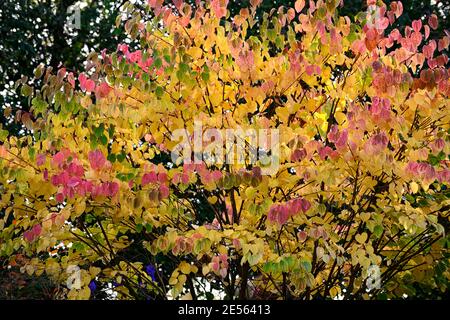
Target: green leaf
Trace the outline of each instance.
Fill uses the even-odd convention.
[[[99,138],[99,140],[102,145],[106,145],[108,144],[108,140],[106,136],[105,135],[101,135]]]
[[[348,41],[351,43],[352,43],[357,40],[357,36],[355,32],[350,32],[348,36],[347,37]]]
[[[153,228],[151,224],[147,223],[146,222],[145,226],[147,233],[151,233],[151,232]]]
[[[72,244],[72,249],[76,251],[83,251],[84,249],[85,248],[83,243],[79,242],[76,242]]]
[[[96,217],[91,214],[87,214],[85,217],[85,222],[89,224],[90,223],[91,223],[97,219],[94,218]]]
[[[44,67],[43,63],[42,65],[41,63],[34,71],[35,78],[38,79],[43,75]]]
[[[116,157],[117,161],[122,162],[125,160],[126,156],[125,152],[123,150],[120,154],[116,155]]]
[[[438,165],[440,161],[439,158],[431,154],[429,154],[428,161],[432,166],[434,166]]]
[[[179,70],[184,73],[185,73],[189,72],[190,68],[188,64],[184,63],[180,63],[179,66]]]
[[[287,264],[286,259],[285,261],[284,259],[280,261],[280,265],[279,263],[282,272],[287,272],[289,271],[288,262]]]
[[[127,175],[123,173],[118,173],[116,176],[116,178],[120,180],[121,181],[126,182],[127,180]]]
[[[268,38],[270,41],[274,41],[277,35],[276,30],[274,29],[269,29],[267,33],[268,37]]]
[[[412,195],[408,194],[406,196],[405,194],[405,199],[412,204],[413,203],[414,203],[416,199]]]
[[[42,113],[47,109],[48,105],[46,102],[39,97],[36,97],[32,99],[32,103],[34,110],[36,114]]]
[[[30,159],[35,160],[36,149],[34,148],[30,148],[28,152]]]
[[[289,270],[293,269],[295,266],[295,260],[293,256],[289,256],[284,259],[288,266]]]
[[[308,272],[311,272],[312,266],[312,265],[310,261],[303,258],[303,259],[300,260],[300,263],[304,269]]]
[[[185,81],[186,78],[184,73],[180,70],[177,70],[176,75],[178,79],[182,82]]]
[[[33,90],[32,89],[29,85],[25,84],[24,84],[21,89],[21,94],[26,97],[32,96],[31,95]]]
[[[103,136],[104,128],[104,124],[100,124],[98,127],[94,127],[93,129],[95,136],[99,138],[102,134]]]
[[[201,75],[201,77],[204,82],[208,82],[210,77],[209,72],[202,72]]]
[[[108,135],[111,140],[114,136],[115,131],[115,127],[114,125],[110,125],[108,129]]]
[[[160,68],[162,67],[162,62],[161,57],[160,59],[159,57],[155,59],[153,64],[155,68],[159,69]]]
[[[267,273],[271,273],[272,272],[274,268],[274,264],[271,262],[266,262],[263,266],[263,271]]]
[[[143,73],[142,76],[142,80],[144,83],[148,83],[150,81],[150,77],[147,73]]]
[[[7,139],[8,135],[8,131],[6,130],[0,129],[0,141],[3,142]]]

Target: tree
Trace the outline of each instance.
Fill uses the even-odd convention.
[[[67,286],[67,297],[84,299],[111,283],[120,298],[164,298],[173,297],[211,298],[210,286],[229,299],[310,299],[314,298],[383,299],[446,291],[448,282],[449,144],[449,83],[448,58],[441,52],[449,48],[450,37],[429,40],[429,34],[439,26],[435,14],[402,30],[385,31],[403,14],[400,1],[381,6],[376,21],[368,14],[356,16],[354,21],[337,13],[339,1],[295,2],[294,8],[284,8],[264,15],[256,33],[247,33],[256,23],[257,0],[230,19],[227,13],[227,1],[215,0],[205,7],[174,1],[174,7],[152,0],[150,20],[145,7],[124,4],[130,15],[124,28],[140,45],[136,50],[123,43],[116,51],[89,55],[86,72],[76,73],[61,67],[54,75],[51,69],[37,68],[35,77],[45,84],[40,90],[24,82],[21,90],[32,102],[32,115],[21,119],[31,133],[20,138],[3,131],[0,148],[1,230],[0,254],[14,261],[26,259],[21,269],[31,275],[45,275]],[[232,157],[227,140],[219,139],[226,128],[235,135],[236,151]]]

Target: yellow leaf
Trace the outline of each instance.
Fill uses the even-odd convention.
[[[193,300],[192,296],[190,292],[188,292],[188,293],[180,297],[179,300]]]
[[[257,191],[255,188],[249,187],[248,187],[245,192],[247,198],[253,199]]]
[[[337,286],[335,286],[330,289],[330,293],[331,297],[335,297],[338,296],[339,292],[340,294],[340,288]]]
[[[171,277],[169,280],[169,285],[176,285],[178,282],[178,278],[174,277]]]
[[[46,231],[50,230],[52,226],[52,220],[49,218],[45,220],[42,223],[42,228]]]
[[[179,266],[180,271],[185,274],[189,274],[191,272],[191,268],[190,264],[187,263],[183,261]]]
[[[25,268],[26,273],[30,276],[32,276],[35,270],[34,266],[30,265],[26,265]]]
[[[344,123],[345,122],[347,118],[345,114],[341,112],[336,112],[335,114],[335,118],[340,125]]]
[[[91,292],[92,291],[88,288],[90,287],[83,287],[78,293],[77,299],[82,300],[88,300],[90,296]]]
[[[77,217],[81,215],[81,214],[85,212],[86,206],[86,205],[85,201],[81,200],[83,201],[77,201],[75,204],[74,209],[75,213],[75,217]]]
[[[185,283],[187,279],[187,276],[183,274],[179,276],[178,279],[178,284],[181,285]]]
[[[210,269],[208,265],[203,265],[202,269],[202,273],[205,277],[210,271]]]
[[[365,213],[361,213],[360,216],[362,221],[365,222],[369,220],[370,218],[370,213],[368,212],[363,212]]]
[[[101,269],[100,268],[91,266],[89,269],[89,272],[92,278],[95,278],[101,271]]]
[[[208,197],[208,200],[211,204],[215,204],[217,201],[218,200],[216,196],[210,196],[212,197]]]

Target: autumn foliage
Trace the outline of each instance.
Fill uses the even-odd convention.
[[[311,299],[315,298],[384,299],[446,291],[449,277],[448,264],[450,114],[449,109],[450,82],[447,56],[450,34],[430,40],[429,33],[439,25],[435,15],[399,30],[391,27],[402,14],[402,2],[368,1],[370,10],[352,19],[338,15],[341,1],[296,1],[294,8],[276,8],[257,21],[254,14],[261,1],[255,0],[235,17],[228,17],[227,0],[214,0],[192,6],[179,0],[167,5],[159,0],[148,0],[148,9],[125,4],[128,15],[124,27],[137,45],[121,44],[115,52],[91,53],[84,72],[37,67],[35,76],[44,80],[44,87],[35,88],[26,80],[19,83],[23,94],[29,97],[33,113],[17,113],[29,133],[18,138],[0,130],[0,254],[32,276],[45,274],[65,287],[66,298],[87,300],[109,285],[120,299],[211,298],[211,288],[229,299]],[[195,121],[202,121],[203,128],[232,129],[279,130],[279,168],[274,174],[264,174],[264,163],[172,162],[170,155],[178,143],[172,135],[178,128],[193,133]]]

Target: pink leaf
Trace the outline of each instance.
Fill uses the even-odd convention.
[[[225,16],[227,11],[228,0],[212,0],[211,3],[211,7],[215,14],[218,19],[219,17],[219,19]]]
[[[383,31],[381,30],[385,30],[389,25],[389,19],[385,17],[383,18],[382,18],[378,21],[377,25],[377,29]]]
[[[143,175],[142,180],[142,186],[144,186],[151,183],[156,183],[158,179],[158,178],[155,172],[151,172]]]
[[[107,192],[110,197],[111,197],[115,196],[118,192],[119,191],[119,187],[118,183],[114,182],[108,182],[107,185]]]
[[[305,0],[297,0],[295,3],[295,11],[298,13],[300,13],[304,7],[305,5]]]
[[[412,26],[415,32],[420,32],[420,31],[422,27],[422,21],[420,20],[415,20],[412,22]]]
[[[55,197],[55,198],[58,203],[62,203],[64,200],[64,195],[61,193],[57,193]]]
[[[167,174],[164,172],[160,172],[162,173],[158,173],[158,181],[161,183],[165,183],[167,180]]]
[[[69,83],[72,87],[73,88],[75,88],[75,82],[74,75],[71,71],[68,75],[67,79]]]
[[[427,25],[424,26],[425,34],[425,40],[429,38],[430,32],[430,27]]]
[[[36,162],[38,166],[42,166],[44,163],[45,165],[46,155],[44,154],[38,154],[36,158]]]
[[[78,81],[79,79],[81,89],[84,91],[86,90],[86,82],[87,78],[85,74],[83,73],[81,73],[78,78]]]
[[[163,0],[148,0],[148,4],[151,8],[156,9],[160,9],[163,3]]]
[[[428,23],[430,27],[434,30],[436,30],[438,27],[438,17],[434,14],[432,14],[429,18]]]
[[[181,9],[182,3],[183,5],[183,0],[173,0],[173,2],[175,6],[177,9],[178,10],[180,11]]]
[[[81,183],[81,179],[77,177],[71,177],[68,182],[67,185],[69,187],[73,188],[77,186]]]
[[[85,82],[85,88],[87,92],[93,92],[95,89],[95,82],[93,80],[89,79]]]
[[[261,4],[262,0],[250,0],[250,3],[251,7],[255,8],[259,6]]]
[[[311,207],[311,203],[308,200],[304,199],[300,200],[302,201],[301,204],[302,210],[305,214]]]
[[[187,173],[183,173],[181,177],[181,180],[183,184],[189,184],[189,175]]]
[[[42,228],[40,224],[36,224],[32,229],[32,233],[33,233],[35,237],[37,237],[41,234]]]
[[[227,269],[225,268],[221,268],[219,274],[220,272],[221,277],[224,278],[226,277],[227,273]]]
[[[307,233],[304,231],[299,231],[297,235],[300,241],[302,241],[302,242],[306,240],[307,238]]]
[[[102,82],[96,89],[96,93],[100,98],[104,98],[104,97],[108,96],[109,92],[111,91],[111,87],[105,82]]]
[[[89,151],[88,157],[91,167],[95,170],[100,170],[106,163],[106,159],[102,152],[99,150]]]
[[[165,185],[161,185],[159,189],[160,195],[162,199],[164,199],[168,197],[169,195],[169,188]]]
[[[397,4],[396,16],[397,18],[401,16],[403,12],[403,5],[401,1],[398,1]]]
[[[29,242],[32,242],[34,239],[34,234],[30,231],[25,231],[23,237],[24,235],[25,240]]]
[[[314,74],[315,70],[315,69],[314,65],[309,65],[306,67],[306,71],[307,75],[311,76],[312,75]]]
[[[291,22],[295,17],[295,10],[291,8],[289,10],[288,8],[287,17],[288,21]]]

